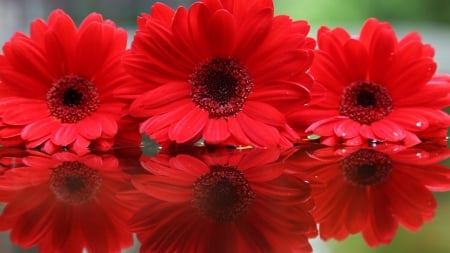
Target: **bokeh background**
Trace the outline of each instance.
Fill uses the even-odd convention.
[[[450,73],[450,0],[275,0],[275,9],[277,14],[288,14],[294,19],[300,19],[307,20],[312,26],[311,36],[315,37],[317,28],[323,25],[331,27],[341,26],[356,34],[364,20],[369,17],[376,17],[382,20],[391,22],[400,37],[406,33],[414,30],[421,33],[424,41],[434,46],[436,53],[435,59],[438,63],[438,71]],[[89,12],[99,12],[106,18],[114,20],[116,24],[130,31],[130,43],[134,32],[136,17],[143,12],[148,12],[154,1],[142,0],[0,0],[0,45],[4,44],[14,32],[18,31],[27,33],[29,23],[34,19],[40,17],[45,19],[50,11],[56,8],[61,8],[71,15],[78,24]],[[369,248],[359,235],[349,237],[345,242],[330,241],[325,243],[319,240],[312,241],[316,253],[436,253],[450,253],[450,193],[436,194],[439,204],[434,220],[426,224],[419,232],[411,233],[401,229],[390,245],[376,248]],[[37,252],[36,248],[24,251],[9,244],[7,233],[0,233],[0,253]],[[188,5],[193,1],[171,0],[160,0],[174,8],[180,5]],[[139,252],[136,247],[125,252]],[[449,165],[448,161],[444,164]]]

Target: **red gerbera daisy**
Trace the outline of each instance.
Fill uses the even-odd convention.
[[[380,22],[375,19],[370,19],[365,22],[358,37],[352,37],[342,28],[330,29],[323,27],[318,32],[318,48],[311,72],[316,81],[316,87],[312,93],[311,103],[305,107],[300,107],[288,117],[291,123],[300,129],[307,127],[306,132],[322,136],[322,142],[331,145],[341,142],[357,146],[367,139],[380,141],[399,142],[408,145],[420,143],[420,137],[445,137],[446,130],[450,125],[450,116],[440,109],[450,105],[450,75],[435,75],[436,65],[433,59],[434,51],[430,45],[422,44],[419,33],[413,32],[398,40],[392,27],[387,23]]]
[[[293,101],[307,101],[309,97],[310,76],[305,73],[309,68],[312,60],[312,49],[315,44],[313,40],[306,37],[310,26],[304,21],[292,21],[287,15],[273,16],[273,3],[269,0],[205,0],[193,4],[188,11],[183,6],[175,11],[162,4],[153,5],[152,14],[143,14],[138,20],[138,28],[131,47],[123,62],[130,73],[148,84],[131,106],[131,115],[147,118],[141,126],[140,130],[158,142],[173,141],[180,143],[195,142],[202,137],[206,143],[217,144],[236,144],[260,146],[289,146],[297,136],[287,124],[284,114],[290,107]],[[119,93],[129,96],[134,87],[123,87]]]
[[[298,178],[283,173],[283,164],[277,161],[280,152],[273,150],[253,150],[241,152],[239,151],[208,154],[201,160],[193,156],[181,154],[171,158],[165,154],[159,154],[155,158],[143,157],[142,166],[154,175],[133,175],[132,182],[138,190],[148,196],[144,199],[142,195],[124,195],[138,203],[145,203],[130,221],[131,229],[142,243],[141,252],[297,252],[312,252],[307,237],[316,235],[316,226],[309,212],[313,205],[310,199],[310,189],[308,184]]]
[[[55,10],[49,15],[48,23],[40,19],[31,22],[30,37],[18,32],[3,47],[4,54],[0,56],[0,78],[2,82],[0,97],[0,136],[2,144],[13,145],[23,144],[31,148],[42,146],[44,150],[51,151],[62,146],[68,146],[77,150],[92,145],[107,148],[111,146],[113,138],[117,131],[117,122],[122,112],[123,105],[113,97],[113,89],[130,79],[122,67],[119,60],[126,48],[127,34],[125,30],[117,28],[111,20],[103,20],[101,15],[93,13],[86,17],[78,29],[70,17],[61,10]]]
[[[368,245],[373,246],[389,243],[395,235],[399,224],[411,231],[418,231],[424,223],[433,219],[436,203],[432,191],[450,191],[450,169],[437,163],[450,156],[450,151],[444,147],[428,148],[424,149],[417,147],[406,149],[400,149],[396,146],[386,145],[373,148],[359,148],[355,147],[336,149],[330,147],[318,149],[311,152],[299,151],[287,159],[287,163],[294,174],[311,176],[311,182],[315,181],[326,187],[313,187],[313,198],[316,204],[313,215],[319,226],[320,237],[325,240],[332,238],[343,241],[348,235],[361,232]]]
[[[118,200],[115,195],[118,191],[132,187],[128,175],[122,172],[118,166],[118,160],[110,155],[96,156],[91,154],[80,157],[70,153],[56,153],[52,157],[38,153],[32,153],[22,159],[24,166],[8,170],[0,179],[0,201],[7,203],[0,217],[0,230],[5,231],[10,230],[11,241],[20,246],[26,248],[38,245],[40,252],[53,252],[82,253],[84,248],[91,252],[121,252],[121,249],[131,246],[133,241],[131,233],[126,229],[126,223],[133,213],[132,204]]]

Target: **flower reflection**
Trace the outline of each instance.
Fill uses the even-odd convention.
[[[142,196],[146,199],[145,204],[131,220],[130,227],[137,235],[142,244],[141,252],[311,252],[311,248],[307,240],[309,236],[316,236],[316,226],[309,212],[313,206],[310,196],[310,186],[301,179],[284,173],[284,168],[278,160],[280,153],[275,150],[247,150],[243,151],[226,151],[195,156],[184,154],[173,155],[159,154],[155,157],[143,157],[141,161],[144,168],[150,171],[152,175],[135,175],[132,180],[139,192],[125,195],[138,203],[143,201]]]
[[[81,157],[71,153],[65,152],[57,153],[51,156],[36,152],[31,152],[22,159],[22,166],[7,171],[0,179],[0,200],[7,203],[0,218],[0,230],[4,231],[11,230],[11,241],[24,248],[38,246],[41,252],[65,252],[82,253],[84,248],[91,252],[119,252],[123,249],[132,245],[132,235],[126,229],[126,223],[133,211],[128,203],[119,201],[115,196],[117,192],[131,186],[129,177],[121,171],[116,158],[110,155],[99,156],[90,154]]]
[[[450,169],[437,163],[450,156],[450,151],[444,147],[422,145],[414,148],[402,149],[392,145],[380,145],[375,147],[359,148],[354,147],[338,148],[320,148],[305,152],[300,150],[289,157],[286,162],[293,174],[300,175],[311,175],[310,181],[325,184],[325,187],[313,187],[313,198],[317,205],[312,214],[319,225],[320,237],[325,240],[332,238],[339,240],[345,239],[348,235],[361,232],[368,245],[375,246],[382,244],[387,244],[391,241],[400,225],[411,231],[416,231],[433,218],[436,204],[432,191],[445,191],[450,189]]]
[[[8,170],[14,168],[23,166],[21,158],[26,155],[26,153],[23,149],[17,148],[0,148],[0,175],[2,175]]]

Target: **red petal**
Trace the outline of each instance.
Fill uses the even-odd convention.
[[[103,33],[102,29],[101,24],[97,23],[89,23],[82,33],[80,31],[78,44],[76,50],[76,73],[86,78],[91,79],[103,63],[105,56],[99,53],[103,51],[99,49],[103,48]]]
[[[369,59],[368,53],[366,48],[359,40],[350,39],[345,45],[345,54],[348,65],[347,67],[349,70],[347,73],[350,81],[359,81],[367,79],[368,69],[368,63],[367,59]]]
[[[175,11],[168,6],[162,3],[156,3],[152,6],[151,10],[151,14],[152,18],[156,19],[165,23],[167,25],[165,26],[170,26],[173,20],[174,14],[175,16]]]
[[[90,144],[90,141],[86,139],[81,136],[77,136],[77,137],[74,142],[70,145],[70,149],[73,150],[78,153],[81,154],[85,153],[89,151],[88,148]]]
[[[139,116],[147,116],[155,114],[159,114],[167,112],[175,109],[180,106],[180,103],[192,103],[187,101],[189,98],[190,89],[187,83],[173,82],[172,83],[168,83],[158,87],[145,93],[140,96],[134,101],[130,107],[130,111],[132,115]]]
[[[236,117],[232,117],[227,120],[228,124],[228,128],[233,137],[240,143],[238,144],[244,144],[242,145],[248,144],[253,145],[252,142],[251,142],[243,131]]]
[[[137,175],[132,178],[132,182],[136,189],[145,194],[156,198],[160,200],[171,202],[171,203],[186,202],[191,200],[192,196],[191,184],[187,185],[180,181],[174,181],[174,179],[170,177],[159,176],[141,175]]]
[[[348,119],[345,117],[335,116],[337,117],[328,118],[315,122],[308,127],[305,131],[308,132],[312,132],[318,135],[323,136],[330,136],[334,135],[334,125],[344,119]]]
[[[64,65],[57,67],[59,68],[54,69],[55,73],[58,73],[58,71],[67,70],[66,74],[74,71],[75,57],[75,45],[78,40],[77,36],[76,38],[77,30],[75,24],[71,18],[67,14],[60,10],[56,10],[51,13],[49,17],[49,28],[48,35],[54,38],[46,38],[46,49],[51,56],[49,61],[52,66],[57,65],[59,60],[64,60]],[[62,52],[59,51],[60,47],[64,51]],[[59,53],[62,53],[63,55],[58,56]],[[58,42],[58,45],[53,44]]]
[[[257,169],[261,167],[274,162],[280,157],[280,153],[278,150],[274,149],[263,149],[259,150],[253,150],[249,151],[250,153],[242,157],[242,158],[239,162],[239,167],[247,173],[252,168],[256,168],[253,170],[259,170]],[[277,163],[279,167],[283,168],[284,167]]]
[[[220,57],[229,57],[232,53],[236,44],[236,32],[237,28],[236,22],[233,15],[229,12],[223,9],[215,12],[211,17],[209,21],[207,33],[208,43],[209,48],[212,55]]]
[[[280,137],[280,133],[275,127],[269,126],[261,122],[252,119],[243,113],[239,113],[237,117],[238,122],[246,136],[254,143],[262,147],[274,147],[278,145]],[[242,144],[247,144],[246,142]]]
[[[31,76],[29,76],[25,73],[21,73],[17,71],[13,70],[9,70],[5,68],[0,68],[0,76],[2,80],[3,84],[2,83],[3,88],[8,91],[12,91],[14,95],[26,96],[26,97],[42,99],[49,90],[49,83],[43,83],[39,80],[35,79]],[[29,92],[31,90],[34,92]],[[3,96],[7,94],[2,94]]]
[[[277,109],[268,104],[254,101],[247,101],[247,103],[245,104],[243,112],[248,116],[255,120],[268,125],[278,126],[285,126],[286,122],[284,115],[280,113]]]
[[[427,119],[422,115],[421,116],[420,110],[415,110],[412,108],[408,108],[402,109],[404,108],[397,108],[399,109],[395,109],[389,114],[388,118],[392,121],[403,127],[408,130],[411,131],[415,132],[424,130],[428,128],[429,127],[429,123]]]
[[[361,231],[361,229],[365,227],[368,217],[370,211],[367,203],[368,199],[366,190],[363,188],[359,189],[355,189],[352,193],[351,198],[348,202],[347,211],[346,209],[347,215],[346,219],[345,224],[350,234],[354,234]]]
[[[25,125],[50,116],[47,105],[41,100],[35,100],[23,98],[11,98],[9,99],[4,99],[0,101],[0,107],[3,111],[3,115],[2,119],[5,124],[18,125]]]
[[[167,127],[176,122],[177,122],[189,112],[195,109],[195,108],[192,104],[189,104],[175,108],[169,112],[154,116],[143,122],[140,127],[140,132],[149,134]]]
[[[207,29],[211,14],[207,7],[203,4],[199,2],[195,2],[189,10],[188,17],[189,30],[191,35],[193,45],[196,45],[197,48],[204,48],[202,49],[208,48],[207,41],[208,43],[207,35],[208,29]],[[202,58],[208,57],[206,50],[198,50]]]
[[[315,55],[314,61],[311,67],[311,73],[317,82],[326,87],[328,91],[337,94],[341,95],[344,89],[349,83],[349,81],[345,71],[341,70],[341,67],[335,63],[333,58],[324,51],[318,51]]]
[[[367,125],[361,125],[360,129],[360,133],[364,138],[369,139],[376,140],[377,138],[376,139],[375,135],[372,130],[371,126]]]
[[[64,146],[66,146],[70,144],[76,139],[78,134],[78,130],[75,124],[61,124],[59,128],[53,133],[51,137],[51,141],[57,145]]]
[[[306,103],[309,98],[309,90],[304,86],[298,83],[284,80],[277,80],[266,83],[262,86],[260,86],[253,92],[249,96],[249,100],[265,102],[272,105],[279,105],[290,106],[294,103],[298,102],[302,102]]]
[[[391,121],[384,119],[379,121],[374,122],[371,124],[371,128],[374,134],[377,138],[379,140],[388,141],[392,141],[394,142],[402,140],[406,135],[404,129],[397,124]]]
[[[383,28],[380,25],[373,35],[371,42],[370,41],[369,56],[372,58],[369,64],[370,72],[370,80],[376,83],[385,84],[386,73],[391,65],[391,59],[396,43],[396,37],[394,31],[390,28]]]
[[[359,131],[361,126],[361,124],[353,120],[349,119],[342,119],[342,120],[334,124],[334,131],[337,136],[347,139],[352,138],[358,135],[359,135]]]
[[[116,120],[110,116],[108,115],[98,115],[94,116],[98,122],[101,122],[101,127],[100,127],[102,131],[102,136],[107,137],[112,137],[116,135],[118,131],[118,125]]]
[[[184,143],[190,141],[196,141],[196,139],[200,137],[199,135],[202,131],[208,120],[208,113],[202,110],[194,109],[187,114],[177,122],[170,127],[168,133],[170,139],[175,141],[178,143]]]
[[[431,59],[419,59],[412,63],[408,66],[404,68],[398,73],[389,73],[385,75],[392,77],[392,79],[383,83],[388,87],[388,88],[393,98],[402,98],[414,95],[431,79],[435,72],[437,67],[436,63]]]
[[[194,178],[210,172],[209,166],[202,161],[198,159],[188,155],[187,155],[182,154],[178,155],[174,158],[170,159],[169,163],[172,168],[175,168],[180,171],[184,174],[192,176]]]
[[[249,49],[258,47],[263,42],[270,30],[271,26],[273,22],[273,8],[264,8],[255,13],[252,18],[248,19],[244,22],[240,23],[239,31],[237,34],[238,37],[237,40],[239,43],[236,49],[235,55],[239,55],[241,59],[246,59],[253,55],[258,54],[257,50],[249,50]]]
[[[21,137],[25,140],[33,140],[38,139],[42,137],[50,135],[60,124],[60,123],[51,118],[46,118],[32,123],[24,127],[21,133]]]
[[[75,124],[73,124],[76,133],[81,135],[85,138],[89,140],[91,140],[96,139],[100,137],[102,132],[102,126],[101,121],[98,121],[96,117],[89,116],[78,122]]]
[[[220,144],[230,137],[231,133],[228,129],[228,125],[226,120],[222,118],[218,118],[220,119],[209,119],[203,131],[203,136],[206,143],[213,144]]]

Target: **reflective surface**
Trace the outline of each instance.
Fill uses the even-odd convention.
[[[450,169],[442,162],[450,156],[450,150],[444,145],[424,144],[411,148],[382,144],[360,148],[348,147],[327,147],[309,143],[289,149],[237,149],[202,147],[160,150],[153,146],[117,149],[109,153],[77,155],[66,151],[50,155],[36,151],[0,148],[0,198],[3,208],[0,218],[0,231],[11,240],[1,244],[2,252],[81,252],[85,249],[90,252],[332,252],[329,248],[325,249],[320,241],[342,241],[356,234],[362,235],[367,253],[390,244],[400,230],[419,232],[426,223],[432,222],[439,207],[433,192],[447,192],[450,188]],[[433,247],[433,241],[424,238],[422,243]]]

